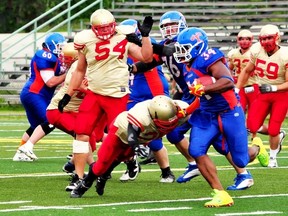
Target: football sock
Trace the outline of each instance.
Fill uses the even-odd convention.
[[[274,150],[270,149],[270,158],[276,158],[277,152],[278,154],[279,149],[278,148]]]
[[[34,146],[34,145],[29,139],[25,144],[26,148],[30,150],[31,152],[33,150]]]
[[[248,174],[247,170],[245,168],[245,171],[240,173],[241,174]]]

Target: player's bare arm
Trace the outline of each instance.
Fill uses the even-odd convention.
[[[217,62],[210,66],[209,70],[214,78],[216,79],[216,82],[210,85],[205,86],[205,93],[207,93],[218,92],[216,93],[227,91],[228,89],[232,89],[234,86],[233,77],[232,79],[231,74],[229,70],[221,61],[217,61]]]
[[[87,65],[86,59],[84,54],[79,51],[78,52],[78,63],[76,69],[73,73],[71,79],[71,81],[69,85],[68,89],[66,93],[71,96],[74,94],[74,89],[78,89],[80,86],[85,76]]]

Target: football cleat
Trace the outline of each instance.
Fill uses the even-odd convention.
[[[79,178],[77,174],[72,174],[71,177],[71,181],[68,186],[66,186],[65,190],[67,191],[71,191],[76,188],[77,184],[79,180]]]
[[[120,181],[125,182],[129,180],[133,181],[134,180],[135,180],[138,175],[141,171],[141,167],[137,161],[136,159],[131,160],[133,161],[129,161],[125,164],[127,165],[127,169],[124,174],[120,177]]]
[[[66,162],[62,168],[63,172],[65,172],[70,175],[74,175],[73,174],[75,170],[75,165],[70,161],[67,162],[67,164]]]
[[[254,184],[254,181],[252,176],[250,172],[248,170],[248,174],[237,174],[236,178],[234,180],[235,183],[232,185],[227,187],[227,190],[242,190],[246,189],[250,187]]]
[[[98,177],[97,180],[96,184],[95,188],[96,186],[96,191],[98,195],[102,196],[104,193],[104,189],[106,184],[107,178],[103,177]]]
[[[213,189],[213,190],[212,194],[213,198],[212,200],[205,203],[204,206],[207,207],[211,208],[216,207],[232,206],[234,203],[233,199],[232,198],[226,191],[222,190]]]
[[[74,155],[70,154],[66,156],[67,160],[71,160],[73,156]]]
[[[25,155],[33,160],[37,160],[38,158],[37,157],[33,152],[33,151],[26,148],[25,145],[23,145],[18,148],[18,149],[20,152],[25,154]]]
[[[268,167],[270,168],[274,168],[278,167],[277,159],[275,158],[270,158],[269,161]]]
[[[180,183],[185,183],[198,176],[201,175],[201,174],[196,164],[194,165],[188,164],[186,171],[180,176],[177,178],[177,182]]]
[[[277,154],[279,154],[280,153],[282,149],[282,145],[286,135],[286,132],[283,130],[281,130],[280,133],[280,141],[278,145],[279,145],[279,149]]]
[[[81,198],[88,189],[92,186],[93,182],[85,182],[85,180],[80,180],[77,182],[77,186],[71,191],[70,197],[73,198]]]
[[[15,161],[19,161],[30,162],[34,161],[34,160],[27,156],[23,153],[18,150],[17,150],[12,160]]]
[[[269,160],[269,155],[265,148],[261,139],[262,138],[256,137],[254,137],[252,141],[252,145],[255,145],[259,147],[259,152],[257,156],[258,161],[260,162],[261,166],[266,167],[268,166]]]
[[[162,172],[161,177],[162,177],[159,182],[164,183],[173,183],[175,181],[175,177],[173,173],[172,172],[171,170],[170,172],[169,172],[166,174],[164,175]]]

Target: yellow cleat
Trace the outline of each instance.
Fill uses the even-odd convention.
[[[261,166],[266,167],[268,166],[269,162],[269,155],[265,148],[261,139],[262,138],[256,137],[254,139],[253,137],[252,145],[255,145],[259,147],[260,148],[259,152],[257,156],[258,161],[260,162]]]
[[[234,202],[232,198],[226,191],[222,190],[213,189],[212,195],[213,197],[214,198],[210,201],[205,203],[204,206],[209,208],[218,207],[231,206],[235,203]]]

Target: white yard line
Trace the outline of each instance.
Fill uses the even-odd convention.
[[[27,211],[53,209],[60,209],[73,210],[77,209],[80,210],[84,208],[106,207],[111,206],[109,207],[117,206],[132,205],[147,204],[160,203],[191,202],[195,202],[209,200],[212,198],[210,197],[206,197],[204,198],[187,199],[167,200],[147,201],[126,202],[114,203],[99,204],[87,205],[79,205],[73,206],[75,205],[55,206],[19,206],[19,208],[11,209],[4,209],[0,210],[0,212],[8,212],[23,211]],[[245,199],[249,198],[251,199],[267,197],[288,197],[288,194],[271,194],[267,195],[263,194],[264,195],[257,195],[243,196],[233,197],[233,199],[241,199],[245,198]],[[224,216],[233,215],[232,213],[226,214],[217,214],[217,216]],[[241,213],[237,213],[234,215],[242,215]],[[276,212],[277,214],[281,214],[281,212]],[[137,209],[133,209],[134,212]],[[266,212],[262,212],[263,215]],[[252,212],[249,214],[253,215]],[[275,211],[270,211],[273,212]]]

